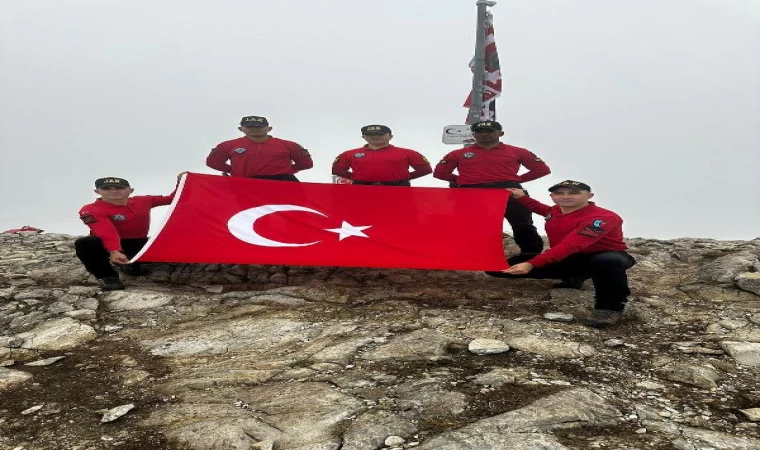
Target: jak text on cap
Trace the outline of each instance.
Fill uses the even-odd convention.
[[[113,177],[107,177],[103,178],[95,179],[95,188],[98,189],[109,186],[119,186],[129,188],[130,186],[129,182],[123,178]]]

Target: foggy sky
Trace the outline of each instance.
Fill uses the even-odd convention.
[[[362,145],[359,127],[375,122],[392,127],[395,145],[420,150],[433,164],[457,147],[441,144],[442,126],[463,123],[467,110],[461,106],[472,82],[468,64],[474,50],[475,0],[343,0],[239,1],[6,0],[0,4],[0,231],[26,225],[69,234],[87,234],[76,211],[94,199],[93,179],[105,176],[127,177],[140,194],[167,194],[179,171],[217,173],[204,165],[208,151],[220,142],[241,136],[236,127],[242,115],[264,115],[271,121],[274,136],[298,142],[311,151],[316,167],[297,175],[304,182],[330,182],[330,165],[339,152]],[[492,10],[505,90],[497,103],[497,119],[505,126],[504,142],[531,149],[551,166],[553,174],[525,185],[537,199],[548,203],[547,187],[568,177],[589,183],[599,205],[622,215],[627,237],[752,239],[759,236],[760,92],[760,2],[752,0],[535,0],[501,0]],[[414,185],[443,187],[447,184],[428,175]],[[154,229],[163,214],[164,208],[154,215]]]

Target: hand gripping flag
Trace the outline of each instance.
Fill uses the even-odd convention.
[[[501,270],[507,267],[502,246],[502,223],[508,192],[502,189],[458,189],[302,183],[195,174],[188,174],[181,182],[167,218],[158,232],[135,258],[145,262],[257,264],[461,270]]]

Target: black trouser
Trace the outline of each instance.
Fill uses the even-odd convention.
[[[114,269],[109,259],[109,253],[104,247],[101,238],[94,236],[81,237],[75,241],[75,245],[76,255],[84,265],[87,271],[97,278],[118,277],[118,273]],[[140,251],[147,242],[148,238],[143,238],[121,239],[121,246],[124,254],[131,259]],[[140,263],[133,263],[136,265]]]
[[[373,185],[396,186],[411,186],[410,181],[408,180],[386,181],[374,182],[355,180],[353,180],[352,184],[361,185]]]
[[[626,271],[636,264],[634,258],[624,251],[605,251],[592,253],[576,253],[560,261],[539,268],[535,268],[525,275],[512,275],[501,272],[485,272],[489,275],[502,278],[568,279],[573,278],[586,279],[591,278],[595,289],[595,309],[622,311],[627,303],[627,298],[630,294],[627,275]],[[509,264],[513,265],[525,262],[531,258],[521,255],[517,255],[508,259]]]
[[[531,211],[510,196],[504,216],[512,228],[515,242],[520,249],[521,253],[528,254],[537,254],[542,252],[543,248],[543,241],[539,235],[537,230],[533,223]],[[466,185],[458,185],[455,187],[464,188],[522,188],[519,182],[513,181],[498,182]]]
[[[276,175],[258,175],[249,177],[249,178],[262,179],[274,180],[285,181],[292,181],[299,182],[296,176],[292,174],[278,174]]]

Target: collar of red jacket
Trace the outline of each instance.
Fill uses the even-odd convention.
[[[583,211],[589,207],[596,207],[596,205],[594,202],[590,201],[589,200],[588,205],[587,205],[581,208],[568,213],[563,213],[563,215],[567,215]],[[559,205],[554,205],[558,207],[559,209]]]
[[[376,151],[381,150],[390,149],[394,148],[394,146],[390,144],[386,146],[376,149],[369,147],[369,144],[366,144],[362,147],[368,150]]]
[[[473,147],[478,147],[479,149],[488,150],[492,150],[501,148],[507,146],[507,144],[502,143],[504,142],[499,142],[499,145],[495,146],[496,147],[489,148],[483,147],[477,144],[473,144]]]

